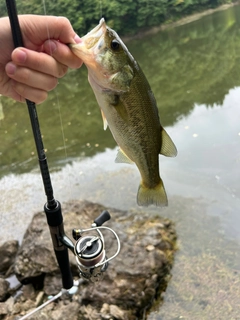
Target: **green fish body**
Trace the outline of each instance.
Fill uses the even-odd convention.
[[[104,19],[101,19],[99,25],[82,38],[82,43],[78,44],[70,45],[72,50],[86,65],[88,69],[88,76],[90,84],[94,92],[102,113],[104,124],[104,130],[108,125],[116,142],[120,148],[116,158],[116,162],[135,163],[139,170],[142,179],[138,189],[137,200],[138,205],[143,206],[147,206],[151,204],[158,206],[166,206],[168,202],[164,186],[159,173],[159,154],[172,157],[176,156],[177,150],[171,139],[161,125],[160,122],[156,101],[149,84],[143,72],[115,31],[109,28],[105,23]]]

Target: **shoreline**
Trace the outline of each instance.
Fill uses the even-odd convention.
[[[141,39],[149,35],[155,34],[161,31],[162,31],[176,27],[187,24],[200,19],[203,17],[219,11],[225,10],[231,7],[238,5],[240,5],[240,0],[237,1],[229,4],[225,4],[213,9],[208,9],[204,11],[196,13],[190,15],[180,19],[174,22],[162,24],[158,26],[152,27],[149,29],[140,31],[136,34],[132,36],[123,36],[120,38],[124,41],[122,42],[127,42],[131,40]]]

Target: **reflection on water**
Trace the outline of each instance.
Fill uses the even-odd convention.
[[[165,184],[169,198],[169,207],[159,212],[176,222],[179,239],[179,251],[177,255],[172,279],[164,298],[164,304],[149,315],[149,319],[187,319],[208,320],[239,319],[240,234],[240,218],[239,214],[240,200],[239,174],[240,170],[240,111],[239,107],[240,95],[240,76],[239,72],[240,58],[240,7],[235,7],[203,18],[190,24],[160,33],[144,39],[128,43],[129,48],[144,70],[150,82],[158,103],[162,122],[178,147],[179,153],[176,159],[160,157],[161,174]],[[47,102],[38,107],[41,126],[50,166],[56,198],[62,202],[76,197],[102,203],[107,206],[127,210],[144,211],[136,206],[136,195],[140,177],[137,170],[134,166],[114,164],[115,154],[115,143],[109,131],[104,132],[99,109],[87,81],[86,69],[82,68],[76,72],[70,72],[60,83],[57,89],[51,93]],[[26,107],[2,97],[4,119],[0,121],[0,178],[0,208],[2,231],[0,241],[6,240],[17,230],[16,237],[20,239],[33,213],[41,208],[45,200],[41,179],[38,172],[35,150]],[[159,213],[158,209],[151,207],[146,210],[148,214]],[[25,222],[21,226],[18,216]],[[63,130],[62,134],[60,117],[62,118]],[[18,173],[17,177],[9,173]]]
[[[178,146],[181,146],[178,157],[178,161],[170,163],[164,159],[164,164],[168,169],[173,183],[169,192],[191,198],[204,198],[211,202],[211,215],[219,215],[221,211],[223,227],[228,236],[240,240],[239,230],[240,224],[240,217],[238,213],[238,209],[240,205],[240,187],[239,183],[240,163],[240,109],[237,107],[240,100],[240,87],[229,90],[224,100],[221,108],[216,105],[209,110],[205,105],[195,105],[195,107],[189,116],[182,119],[172,129],[171,135],[173,135]]]
[[[222,105],[225,96],[232,87],[240,86],[240,79],[238,69],[240,62],[240,17],[240,7],[234,7],[199,20],[193,23],[160,33],[141,40],[128,42],[128,47],[144,70],[157,99],[163,125],[173,126],[182,117],[188,115],[196,104],[205,104],[210,108],[215,104]],[[93,155],[102,151],[107,147],[113,148],[115,144],[109,131],[103,131],[100,113],[94,96],[88,82],[85,68],[81,68],[79,71],[70,73],[60,81],[58,88],[51,93],[48,100],[38,108],[40,121],[45,145],[48,151],[48,157],[52,168],[60,167],[74,158],[80,158]],[[0,148],[0,176],[12,172],[18,173],[25,172],[37,166],[35,158],[35,147],[33,141],[26,106],[2,97],[3,107],[5,118],[0,124],[1,143]],[[61,132],[61,122],[59,118],[59,113],[62,118],[64,141]],[[67,156],[65,154],[64,142],[65,143]]]

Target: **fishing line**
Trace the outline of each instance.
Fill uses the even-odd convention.
[[[67,160],[67,152],[65,140],[65,136],[63,126],[62,116],[61,112],[61,108],[59,98],[58,88],[56,87],[54,91],[56,94],[57,105],[59,114],[60,123],[62,136],[64,149],[65,151],[65,156]],[[46,17],[47,13],[46,8],[46,4],[45,0],[42,0],[42,2],[44,10],[44,14]],[[46,25],[48,37],[48,40],[50,40],[50,34],[48,25]],[[51,57],[52,56],[52,52],[50,52]]]
[[[104,17],[103,16],[102,11],[102,0],[99,0],[100,10],[100,18]]]
[[[66,140],[64,131],[62,114],[61,110],[61,106],[59,98],[59,92],[57,86],[54,90],[55,95],[56,99],[56,103],[58,111],[59,118],[61,131],[62,138],[64,151],[64,155],[66,163],[67,163],[68,155],[67,151]],[[45,17],[47,14],[46,5],[46,1],[44,0],[42,0],[43,8]],[[71,183],[70,178],[70,168],[66,168],[69,172],[68,176],[67,174],[68,185],[72,184]],[[47,32],[48,36],[48,40],[52,40],[50,38],[50,34],[48,24],[46,24]],[[72,192],[72,188],[67,188],[67,189],[69,193],[69,198],[71,198]],[[52,52],[50,52],[51,57],[52,56]]]
[[[46,12],[46,5],[45,0],[42,0],[42,3],[44,11],[44,15],[46,16],[47,15]],[[50,39],[50,35],[48,25],[47,23],[46,25],[48,37],[49,41]],[[51,54],[52,56],[52,53]]]

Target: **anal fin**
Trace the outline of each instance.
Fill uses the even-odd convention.
[[[117,163],[126,163],[131,164],[135,163],[124,153],[124,151],[120,148],[118,151],[115,161]]]

